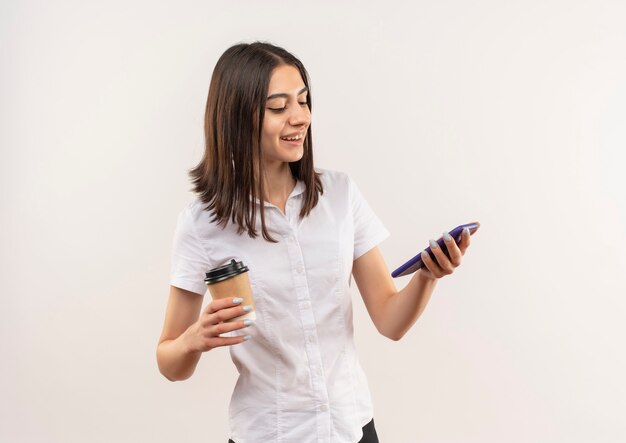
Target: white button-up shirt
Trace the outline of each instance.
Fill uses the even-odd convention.
[[[210,221],[211,215],[203,209],[201,202],[195,199],[180,213],[173,243],[171,285],[200,294],[206,293],[205,272],[235,259],[247,265],[256,308],[256,326],[227,333],[221,336],[254,335],[252,340],[229,347],[231,358],[239,373],[229,407],[230,437],[237,443],[356,443],[362,438],[362,427],[373,418],[373,407],[366,377],[358,359],[353,339],[353,317],[350,287],[353,261],[385,239],[389,233],[371,209],[354,183],[345,173],[317,168],[325,190],[316,206],[304,220],[299,218],[305,184],[299,180],[288,198],[285,212],[264,201],[268,231],[279,243],[266,242],[261,235],[252,240],[245,232],[238,236],[236,226],[230,223],[223,229]],[[257,228],[260,235],[260,216],[257,217]]]

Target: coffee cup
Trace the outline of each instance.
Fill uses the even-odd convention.
[[[227,298],[239,297],[243,299],[242,306],[248,305],[252,306],[252,311],[240,316],[225,321],[228,322],[238,321],[247,319],[256,320],[254,301],[248,275],[249,268],[242,263],[233,259],[227,264],[213,269],[207,272],[205,280],[213,300]]]

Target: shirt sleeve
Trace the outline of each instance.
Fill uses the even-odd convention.
[[[202,295],[206,293],[207,288],[204,282],[205,273],[210,269],[207,255],[197,235],[189,209],[190,208],[186,208],[179,214],[176,229],[174,235],[172,249],[170,283],[173,286],[187,290]]]
[[[353,261],[376,246],[389,236],[390,233],[373,211],[352,179],[348,177],[349,183],[349,192],[353,218],[354,228],[354,244]]]

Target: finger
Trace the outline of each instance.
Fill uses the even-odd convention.
[[[228,297],[226,298],[213,300],[209,303],[205,309],[206,314],[212,314],[222,309],[223,309],[239,305],[243,302],[243,298],[237,297],[232,298]]]
[[[213,325],[206,330],[206,337],[216,337],[222,334],[245,328],[250,326],[254,324],[254,320],[248,319],[232,322],[224,322],[217,324]]]
[[[458,267],[461,263],[463,253],[459,248],[456,242],[448,232],[444,232],[443,235],[444,243],[446,247],[448,254],[447,254],[451,263],[454,267]]]
[[[211,349],[222,346],[227,346],[236,345],[248,341],[251,337],[249,334],[244,336],[230,337],[213,337],[207,340],[207,348]]]
[[[438,265],[430,256],[425,250],[421,254],[422,261],[428,270],[435,278],[439,278],[443,277],[444,273]]]
[[[203,323],[207,325],[216,324],[223,322],[227,322],[232,319],[236,317],[244,315],[252,310],[252,306],[247,305],[245,306],[236,306],[231,307],[222,309],[208,315]]]
[[[443,273],[447,275],[451,274],[454,270],[454,266],[453,266],[448,258],[445,254],[442,249],[434,239],[429,240],[431,252],[434,254],[438,264]]]
[[[461,241],[459,245],[459,248],[462,254],[465,254],[465,252],[469,246],[471,242],[470,237],[471,237],[469,228],[465,228],[462,233],[461,237]]]

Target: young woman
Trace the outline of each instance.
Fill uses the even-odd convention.
[[[159,370],[169,381],[189,379],[203,353],[226,345],[239,374],[229,408],[231,443],[378,442],[373,419],[373,409],[366,377],[360,365],[354,344],[350,282],[353,275],[369,314],[380,334],[397,341],[410,329],[424,309],[439,278],[452,273],[471,242],[466,231],[459,246],[447,236],[450,259],[438,248],[432,249],[438,261],[423,258],[428,269],[416,272],[406,287],[397,292],[377,245],[390,235],[347,174],[314,167],[311,122],[311,94],[307,72],[300,61],[284,49],[262,42],[230,46],[217,62],[211,79],[205,115],[205,153],[200,163],[190,171],[197,197],[180,213],[173,243],[170,295],[162,334],[157,348]],[[256,322],[225,322],[247,312],[236,297],[211,301],[202,309],[205,288],[205,272],[234,259],[247,265],[256,309]]]

